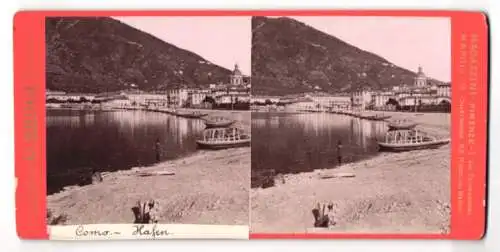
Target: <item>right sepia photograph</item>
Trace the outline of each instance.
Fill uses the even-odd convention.
[[[251,177],[250,204],[251,233],[397,233],[446,234],[450,232],[450,171],[451,51],[451,23],[449,18],[439,17],[325,16],[270,17],[252,17],[251,107],[252,112]]]

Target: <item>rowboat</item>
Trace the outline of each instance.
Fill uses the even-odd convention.
[[[209,114],[205,113],[204,113],[197,111],[181,111],[177,110],[177,111],[172,112],[172,114],[180,117],[189,118],[200,118]]]
[[[234,123],[236,121],[223,117],[213,117],[205,119],[205,124],[207,128],[215,128],[228,127]]]
[[[183,115],[182,116],[182,117],[189,118],[200,118],[205,116],[209,114],[207,113],[200,112],[198,111],[193,111],[195,112],[190,112]]]
[[[177,116],[182,116],[188,113],[189,112],[185,111],[174,110],[170,112],[172,113],[170,114]]]
[[[370,119],[372,120],[379,121],[387,120],[387,119],[391,118],[391,116],[385,115],[380,115],[378,114],[374,116]]]
[[[379,114],[373,115],[363,115],[359,114],[361,115],[356,116],[362,119],[371,120],[380,121],[385,120],[390,118],[392,116],[388,116]]]
[[[414,122],[409,120],[395,120],[388,123],[389,130],[407,130],[412,129],[416,127],[417,123]]]
[[[415,130],[395,130],[393,131],[388,131],[383,142],[378,142],[381,151],[395,151],[397,152],[406,151],[437,148],[450,142],[450,138],[444,139],[438,139],[423,132]]]
[[[196,141],[199,148],[218,149],[223,149],[241,147],[250,145],[251,139],[250,135],[246,133],[241,129],[233,127],[228,128],[214,128],[206,129],[203,131],[201,139]]]

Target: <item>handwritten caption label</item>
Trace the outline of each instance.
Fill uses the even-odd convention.
[[[50,239],[55,240],[97,240],[120,239],[191,239],[204,238],[227,239],[249,239],[249,226],[223,225],[206,225],[184,224],[90,224],[88,225],[65,225],[49,226],[49,231]]]
[[[149,226],[143,225],[133,225],[128,233],[129,233],[133,236],[148,238],[156,238],[171,235],[166,229],[161,229],[156,225]],[[115,231],[107,229],[97,228],[90,228],[83,225],[78,225],[75,230],[75,235],[78,237],[102,237],[121,236],[125,232],[121,231]]]

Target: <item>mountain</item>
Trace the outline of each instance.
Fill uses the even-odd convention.
[[[192,86],[198,86],[221,81],[228,82],[230,71],[214,64],[194,53],[165,42],[149,34],[136,29],[114,19],[105,17],[52,17],[46,19],[46,83],[48,89],[69,92],[98,92],[115,91],[133,88],[149,91],[163,90],[181,85]]]
[[[259,95],[284,95],[304,92],[319,91],[331,93],[349,92],[366,88],[370,88],[376,90],[390,88],[395,85],[403,84],[412,85],[416,73],[400,67],[377,55],[351,45],[335,37],[315,29],[303,23],[290,18],[283,17],[277,18],[253,17],[252,22],[252,93]]]

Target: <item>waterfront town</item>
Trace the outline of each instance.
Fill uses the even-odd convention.
[[[176,108],[203,108],[207,109],[224,108],[228,109],[231,108],[245,108],[245,104],[249,104],[250,100],[250,92],[251,86],[250,77],[242,74],[236,63],[227,83],[210,84],[207,88],[194,88],[182,87],[178,89],[150,92],[139,90],[126,90],[122,91],[97,94],[69,93],[58,91],[46,91],[46,98],[47,104],[55,105],[53,104],[99,104],[99,108],[114,109],[140,107],[145,108],[159,108],[163,107]],[[78,106],[76,105],[67,105],[70,106]]]
[[[219,227],[202,230],[196,225],[215,225],[224,228],[229,225],[247,235],[249,220],[249,199],[251,159],[251,113],[249,109],[251,88],[250,67],[251,34],[249,17],[182,17],[164,16],[150,17],[132,16],[128,17],[51,17],[46,19],[46,110],[45,117],[47,225],[51,226],[49,231],[62,225],[106,224],[190,224],[182,231],[203,237],[215,235]],[[228,32],[232,39],[222,39]]]
[[[227,83],[214,84],[205,89],[192,89],[184,88],[159,92],[144,92],[136,90],[99,94],[80,94],[57,92],[47,92],[47,121],[48,133],[56,131],[58,138],[49,136],[47,141],[49,160],[47,205],[49,214],[48,221],[51,225],[70,224],[121,223],[167,223],[247,226],[248,222],[250,151],[250,111],[229,111],[230,107],[236,110],[249,101],[250,78],[242,74],[236,65]],[[90,171],[74,165],[78,160],[93,167]],[[80,124],[74,128],[66,123],[77,113],[76,119]],[[193,108],[208,108],[215,109],[203,114]],[[62,145],[70,141],[73,147],[68,151]],[[121,126],[124,121],[130,122],[130,128]],[[103,157],[97,154],[107,152],[111,158]],[[104,136],[98,132],[115,132]],[[220,183],[220,178],[226,178],[225,183]],[[94,144],[92,148],[79,147]],[[106,152],[99,148],[105,144]],[[154,112],[132,111],[125,110],[141,110]],[[117,159],[112,157],[123,155]],[[50,112],[56,113],[55,118]]]
[[[46,99],[48,106],[84,106],[81,104],[99,104],[99,108],[113,109],[138,107],[147,108],[160,108],[165,107],[174,108],[216,109],[248,110],[257,111],[285,111],[289,112],[304,111],[363,111],[367,110],[386,111],[413,111],[417,109],[421,111],[428,111],[437,110],[441,112],[449,112],[451,107],[451,83],[435,81],[428,78],[423,71],[422,67],[419,67],[413,85],[402,84],[386,90],[373,90],[365,89],[343,94],[333,94],[320,91],[302,94],[285,96],[251,96],[251,78],[242,74],[236,63],[227,83],[215,83],[203,88],[192,88],[184,87],[162,91],[150,92],[135,90],[96,94],[65,93],[65,92],[47,90]]]
[[[407,232],[444,234],[450,231],[449,175],[450,169],[450,131],[451,85],[428,78],[420,66],[411,85],[399,85],[383,90],[363,90],[336,96],[318,92],[287,100],[281,97],[264,97],[257,101],[268,105],[275,110],[317,112],[328,113],[302,113],[298,115],[279,118],[268,116],[270,122],[262,123],[277,130],[272,132],[280,137],[273,138],[271,133],[251,130],[258,137],[260,132],[268,141],[256,147],[258,143],[252,144],[252,159],[257,165],[252,165],[251,216],[251,232],[273,233],[288,232],[327,233],[331,232],[346,233],[390,233]],[[294,138],[281,141],[285,131]],[[276,160],[275,156],[279,156],[282,160]],[[259,116],[251,117],[258,120]]]

